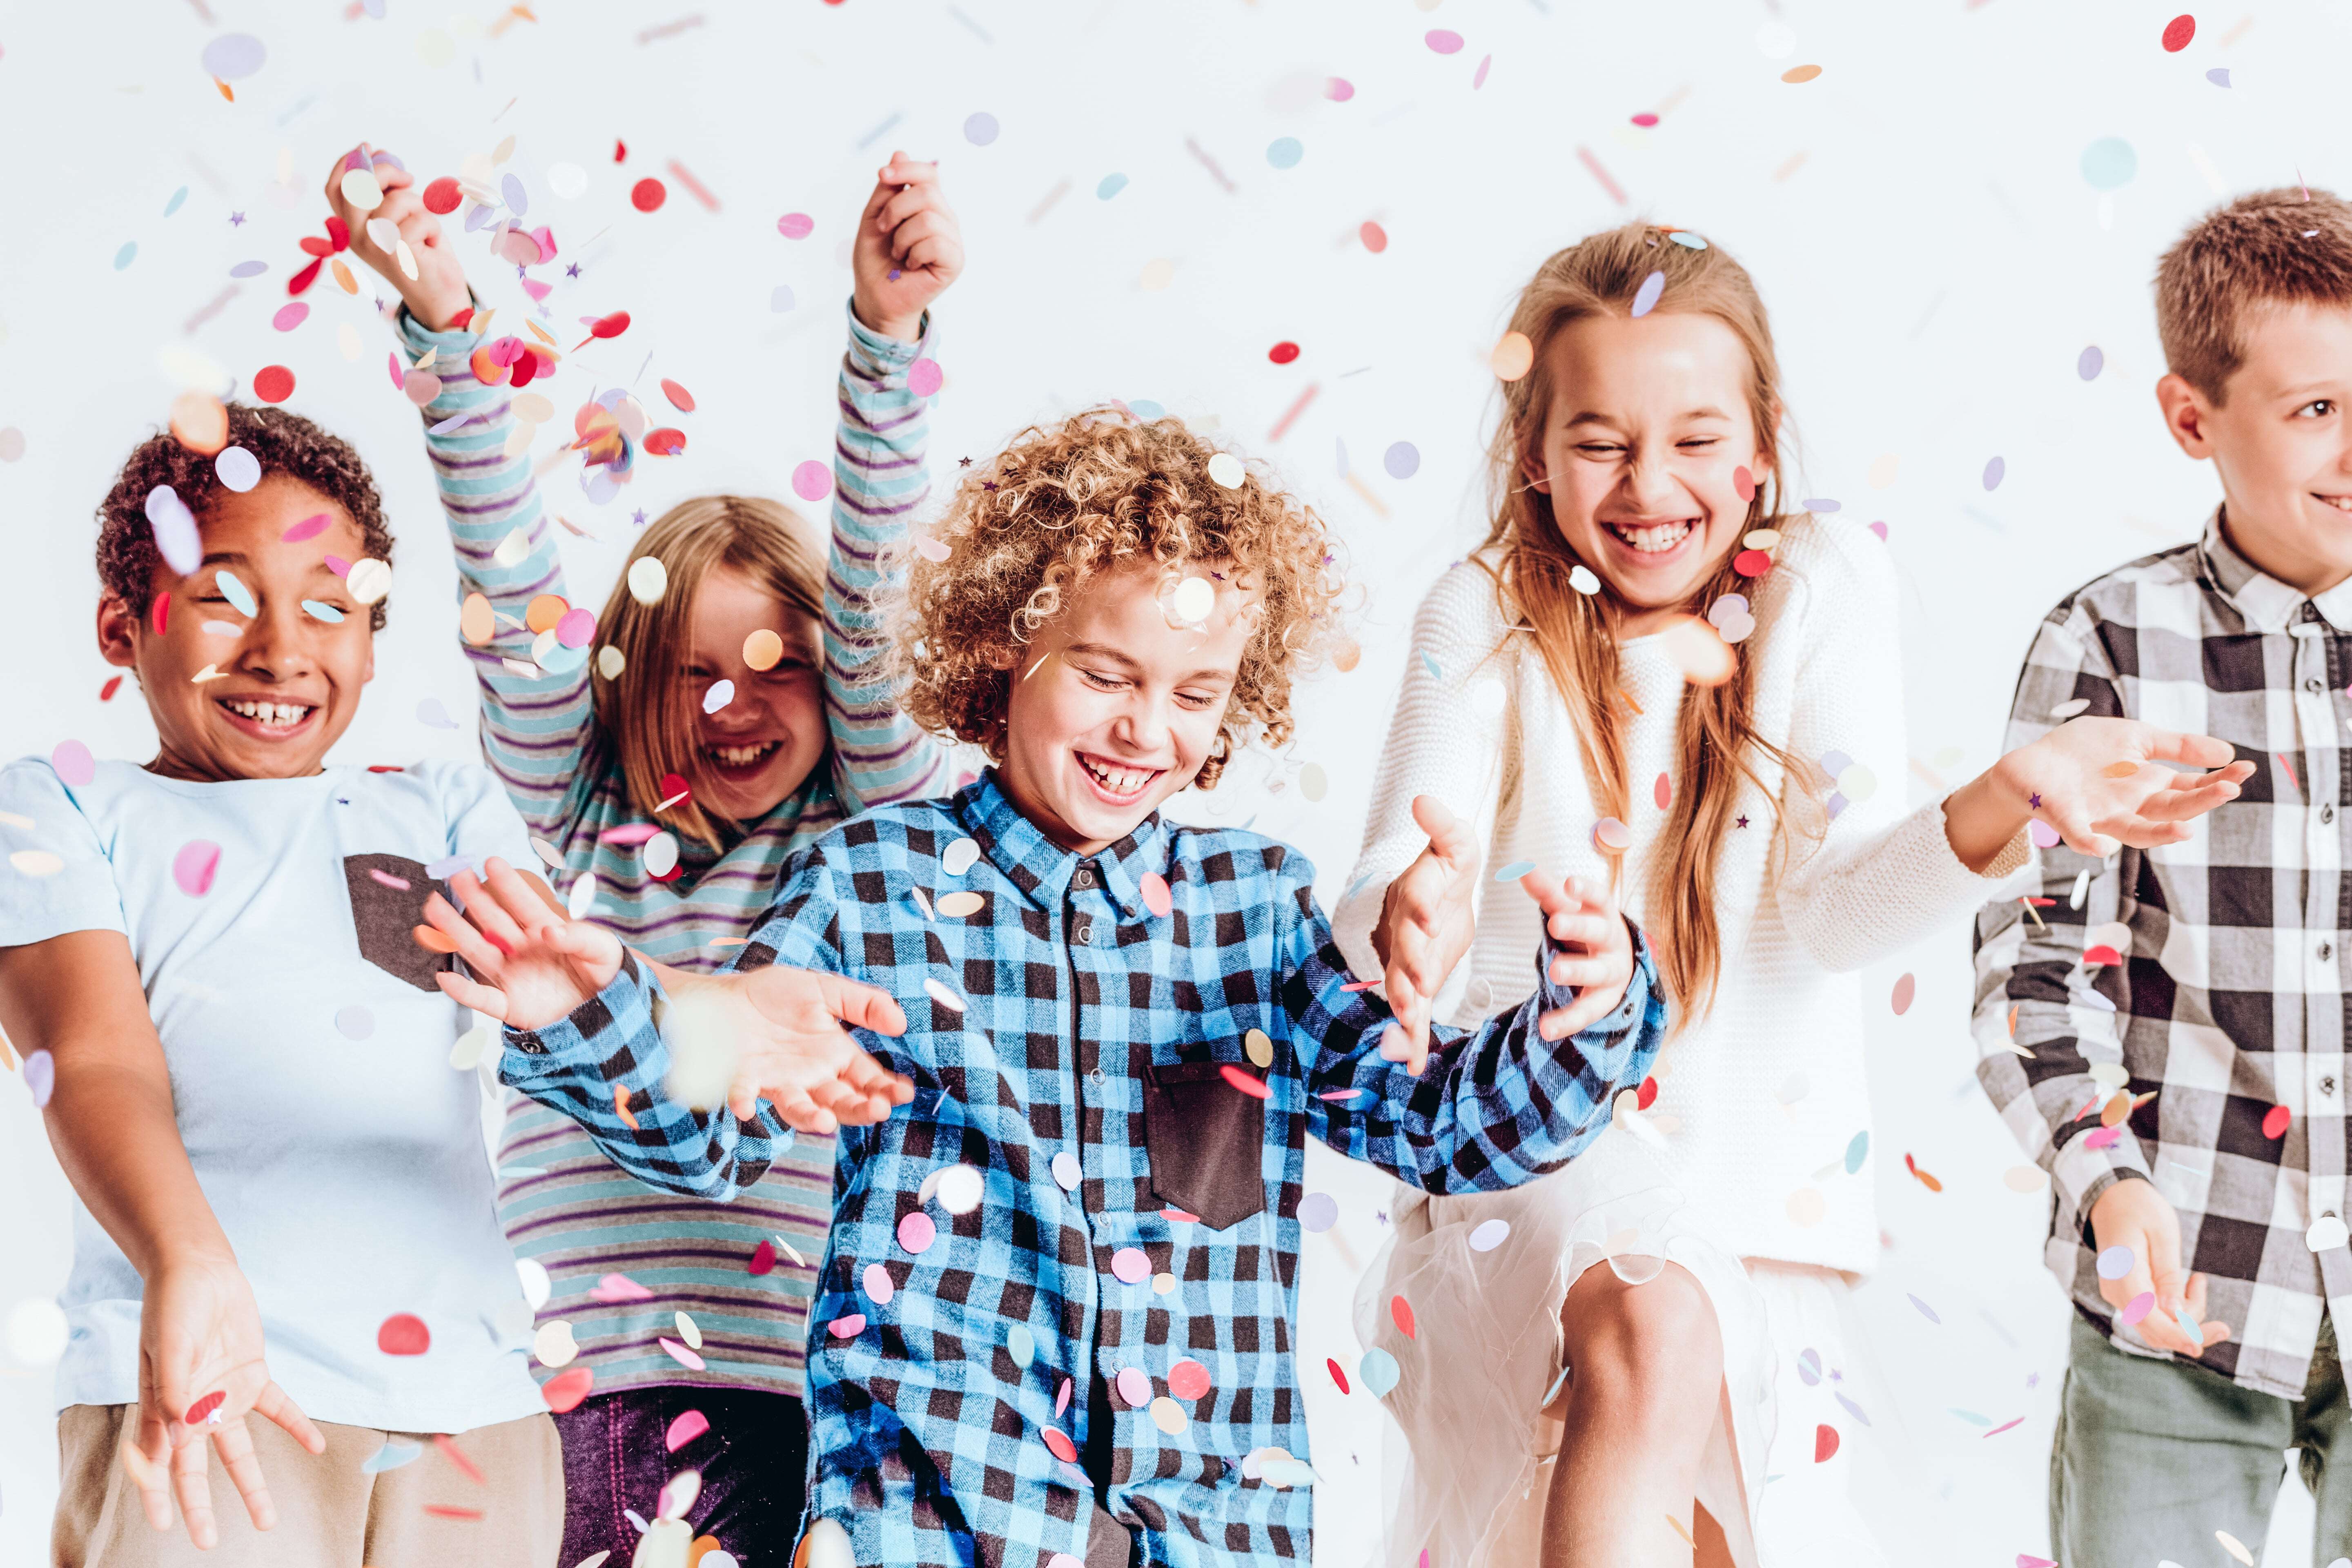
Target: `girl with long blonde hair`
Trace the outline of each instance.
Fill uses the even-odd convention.
[[[1359,1288],[1359,1336],[1396,1357],[1402,1375],[1386,1400],[1410,1444],[1386,1561],[1622,1568],[1701,1563],[1860,1564],[1878,1558],[1849,1500],[1836,1436],[1858,1430],[1837,1394],[1845,1297],[1877,1253],[1858,970],[1982,902],[1993,884],[2027,863],[2032,817],[2079,847],[2178,841],[2187,820],[2235,794],[2240,769],[2195,778],[2147,763],[2226,764],[2229,746],[2116,719],[2075,719],[1944,797],[1908,810],[1895,573],[1885,541],[1855,522],[1786,510],[1780,383],[1768,317],[1747,271],[1692,233],[1637,223],[1591,237],[1549,258],[1521,293],[1497,366],[1518,348],[1492,446],[1492,528],[1483,547],[1444,576],[1421,606],[1360,858],[1334,924],[1356,972],[1377,974],[1408,1030],[1482,1015],[1528,993],[1538,914],[1508,883],[1528,868],[1612,888],[1656,950],[1674,1022],[1656,1069],[1580,1162],[1540,1184],[1488,1197],[1401,1196],[1392,1237]]]

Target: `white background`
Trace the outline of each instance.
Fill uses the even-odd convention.
[[[352,438],[376,468],[402,546],[375,689],[337,756],[356,763],[472,755],[471,735],[418,723],[427,696],[467,723],[472,690],[456,649],[453,580],[411,407],[391,389],[371,308],[320,279],[299,331],[270,329],[331,158],[364,136],[429,177],[515,134],[511,169],[562,247],[546,320],[570,349],[581,317],[629,310],[629,333],[572,359],[549,392],[566,411],[601,386],[676,377],[699,398],[685,457],[646,460],[622,501],[591,506],[571,459],[548,480],[553,509],[601,536],[566,542],[572,580],[597,604],[630,535],[629,513],[722,488],[783,495],[792,467],[829,450],[849,222],[891,148],[940,159],[970,245],[970,272],[941,304],[935,472],[1039,419],[1106,397],[1156,400],[1272,464],[1337,525],[1367,595],[1362,667],[1305,690],[1299,741],[1277,766],[1237,769],[1215,812],[1297,842],[1318,862],[1327,905],[1345,884],[1415,601],[1483,530],[1475,466],[1492,399],[1483,355],[1534,264],[1583,233],[1640,214],[1701,231],[1750,265],[1774,315],[1811,496],[1886,522],[1903,579],[1912,752],[1990,762],[2017,665],[2039,616],[2088,576],[2194,531],[2218,492],[2162,436],[2149,389],[2161,369],[2147,283],[2162,246],[2220,195],[2272,184],[2352,184],[2339,126],[2352,0],[2203,12],[2187,51],[2158,47],[2174,0],[1697,0],[1606,6],[1580,0],[668,0],[651,5],[547,0],[493,36],[499,8],[389,0],[382,20],[331,0],[87,0],[0,11],[0,424],[24,433],[23,458],[0,467],[0,756],[80,738],[100,755],[145,758],[153,738],[133,690],[100,704],[90,515],[124,452],[160,421],[173,388],[158,352],[194,350],[240,380],[280,362],[299,379],[291,405]],[[1873,997],[1916,973],[1917,1003],[1871,1026],[1885,1265],[1864,1296],[1895,1406],[1846,1439],[1906,1484],[1884,1490],[1886,1546],[1906,1563],[2005,1564],[2046,1544],[2042,1494],[2065,1312],[2037,1257],[2044,1202],[2000,1184],[2014,1153],[1972,1081],[1962,923],[1868,973]],[[1343,1301],[1380,1240],[1381,1179],[1319,1162],[1316,1181],[1343,1195],[1342,1226],[1309,1244],[1300,1357],[1315,1432],[1322,1562],[1362,1562],[1378,1512],[1378,1405],[1330,1389],[1321,1358],[1354,1353]],[[0,1314],[65,1276],[67,1190],[24,1094],[0,1081]],[[0,1563],[37,1561],[55,1485],[47,1371],[0,1348]],[[221,32],[258,36],[268,58],[226,102],[198,60]],[[2104,204],[2078,169],[2086,144],[2112,134],[2137,150],[2137,176]],[[475,237],[475,279],[512,327],[527,301]],[[2273,1563],[2305,1560],[2308,1507],[2282,1508]],[[557,200],[544,173],[568,160],[590,173],[583,197]],[[649,174],[671,186],[658,214],[632,211],[626,187]],[[1380,457],[1400,439],[1420,449],[1418,475],[1392,480]],[[249,257],[271,268],[190,329]],[[2024,1423],[1990,1440],[1950,1408]],[[1265,149],[1284,135],[1304,143],[1297,167],[1273,168]],[[1320,391],[1278,442],[1269,430],[1308,384]],[[667,168],[675,158],[721,204],[709,211]],[[748,1562],[777,1561],[785,1543],[728,1542]],[[1903,1173],[1906,1151],[1946,1184],[1933,1194]],[[992,146],[961,132],[982,110],[1003,124]],[[1297,783],[1309,761],[1330,779],[1318,805]],[[777,217],[812,214],[810,237],[782,239]],[[1381,255],[1354,238],[1369,217],[1391,237]],[[1433,26],[1467,40],[1449,57],[1423,43]],[[336,347],[345,321],[366,344],[356,363]],[[2086,384],[2075,363],[2095,343],[2106,369]],[[2210,1537],[2174,1555],[2221,1563]],[[1612,200],[1580,148],[1627,193]]]

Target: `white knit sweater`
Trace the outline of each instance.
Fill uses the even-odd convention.
[[[1859,970],[1981,902],[2031,855],[2022,832],[1981,876],[1967,870],[1949,847],[1940,800],[1906,813],[1906,752],[1895,574],[1883,542],[1854,523],[1800,517],[1788,521],[1776,564],[1750,592],[1757,628],[1738,650],[1755,668],[1755,721],[1759,734],[1815,766],[1842,752],[1875,779],[1843,775],[1854,794],[1819,838],[1774,831],[1783,804],[1806,821],[1801,785],[1765,756],[1753,759],[1768,789],[1745,784],[1717,865],[1715,903],[1725,960],[1714,1012],[1672,1038],[1656,1070],[1661,1093],[1647,1115],[1695,1217],[1738,1256],[1867,1271],[1878,1251],[1870,1163],[1848,1176],[1843,1159],[1869,1121]],[[1376,780],[1366,842],[1334,922],[1341,947],[1359,973],[1379,973],[1370,938],[1388,885],[1426,846],[1409,807],[1423,793],[1475,819],[1486,851],[1475,941],[1437,1003],[1439,1018],[1466,1024],[1532,994],[1541,931],[1536,905],[1496,871],[1530,861],[1549,879],[1609,873],[1591,835],[1598,817],[1574,725],[1527,632],[1508,631],[1490,575],[1476,558],[1447,572],[1419,609],[1402,689]],[[1623,907],[1640,923],[1664,811],[1655,781],[1674,769],[1674,733],[1684,683],[1657,637],[1623,643],[1620,673],[1640,711],[1628,734],[1633,843],[1621,884]]]

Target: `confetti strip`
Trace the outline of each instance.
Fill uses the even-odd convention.
[[[1072,181],[1066,177],[1054,186],[1028,216],[1026,222],[1033,226],[1038,223],[1047,213],[1072,187]]]
[[[1379,496],[1368,488],[1358,476],[1351,473],[1347,478],[1349,485],[1381,517],[1385,518],[1391,515],[1390,510]]]
[[[1188,151],[1202,163],[1227,194],[1236,194],[1238,188],[1206,151],[1192,138],[1188,135],[1185,144]]]
[[[1801,168],[1810,157],[1809,151],[1800,151],[1790,157],[1771,176],[1775,183],[1784,182]]]
[[[1588,147],[1580,144],[1576,149],[1577,156],[1610,196],[1621,206],[1629,205],[1627,196]]]
[[[677,159],[668,160],[667,167],[671,175],[704,205],[710,212],[719,211],[719,200],[706,187]]]
[[[1310,382],[1271,429],[1267,438],[1270,443],[1278,442],[1301,413],[1308,406],[1319,391],[1319,384]]]
[[[183,325],[184,335],[191,334],[220,313],[242,290],[239,285],[232,283],[184,321]]]
[[[697,13],[674,21],[642,30],[637,37],[637,42],[641,46],[704,26],[705,18],[700,13]]]
[[[855,144],[860,150],[866,148],[899,123],[903,117],[903,111],[895,111],[870,131]]]

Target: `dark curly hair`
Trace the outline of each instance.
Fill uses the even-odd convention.
[[[226,489],[215,474],[214,458],[189,449],[167,431],[155,434],[133,449],[98,510],[97,565],[102,587],[143,617],[153,596],[155,570],[163,563],[145,511],[146,498],[156,486],[169,485],[201,522]],[[226,404],[227,444],[243,447],[257,459],[265,475],[283,475],[309,486],[347,511],[362,531],[365,555],[392,563],[394,539],[383,514],[382,501],[368,468],[351,445],[306,418],[278,407]],[[386,604],[380,599],[371,606],[371,629],[380,631],[386,623]]]
[[[1255,735],[1278,748],[1293,735],[1292,679],[1320,658],[1327,645],[1346,658],[1336,611],[1344,587],[1322,520],[1265,475],[1234,461],[1229,486],[1214,477],[1219,449],[1172,416],[1142,423],[1121,409],[1094,408],[1053,425],[1027,427],[986,468],[970,471],[929,536],[945,560],[912,553],[892,614],[894,639],[888,667],[903,682],[903,709],[921,728],[980,745],[992,760],[1002,761],[1009,691],[1020,668],[1001,668],[999,655],[1022,649],[1091,574],[1128,563],[1154,565],[1171,588],[1194,567],[1223,563],[1255,597],[1254,626],[1216,744],[1195,783],[1213,789],[1235,750]]]

